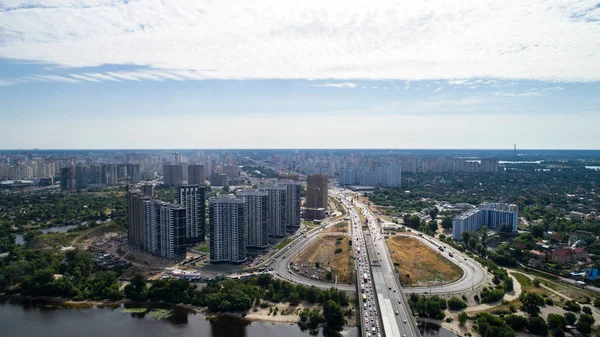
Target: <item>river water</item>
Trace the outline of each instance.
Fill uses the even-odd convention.
[[[39,230],[44,234],[51,233],[66,233],[69,229],[76,228],[79,226],[77,225],[66,225],[68,226],[53,227]],[[18,245],[22,245],[26,242],[24,242],[23,234],[16,234],[16,236],[15,243]]]
[[[295,337],[324,336],[359,337],[359,328],[349,328],[337,333],[327,333],[322,330],[314,331],[303,330],[295,324],[291,324],[259,322],[247,322],[231,318],[222,318],[215,320],[207,320],[205,316],[178,310],[172,311],[172,315],[167,319],[156,319],[140,316],[139,314],[123,312],[123,308],[110,309],[106,308],[76,309],[62,309],[49,305],[22,302],[18,303],[0,299],[0,323],[1,331],[0,335],[10,337],[82,337],[146,337],[150,336],[171,337]],[[419,326],[424,337],[453,337],[456,335],[436,325]]]

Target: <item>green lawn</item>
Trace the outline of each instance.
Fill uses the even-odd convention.
[[[292,240],[290,238],[286,238],[286,239],[279,243],[275,248],[279,250],[282,249],[292,242]]]
[[[210,251],[210,246],[207,244],[203,244],[196,246],[194,249],[200,252],[207,253],[211,252]]]

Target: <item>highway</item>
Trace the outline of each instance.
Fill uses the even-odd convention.
[[[408,337],[421,336],[406,297],[396,275],[384,241],[383,236],[378,230],[374,216],[368,211],[367,207],[353,199],[353,204],[360,209],[367,222],[369,232],[364,234],[371,269],[380,312],[383,325],[384,335],[387,337]]]

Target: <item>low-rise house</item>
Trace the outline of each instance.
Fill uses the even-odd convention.
[[[530,252],[534,257],[536,260],[541,261],[545,261],[546,257],[546,254],[537,250],[531,250]]]

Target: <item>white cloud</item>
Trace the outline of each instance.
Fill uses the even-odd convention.
[[[15,84],[15,83],[11,81],[1,80],[0,78],[0,87],[5,86],[11,86]]]
[[[30,79],[45,82],[52,82],[75,83],[81,83],[81,81],[71,78],[61,76],[51,75],[37,75],[35,76],[29,76]]]
[[[434,93],[437,93],[443,90],[443,86],[441,86],[437,87],[434,91]]]
[[[355,83],[345,82],[343,83],[332,83],[316,84],[312,84],[309,86],[318,87],[325,87],[344,88],[356,88],[356,84]]]
[[[539,97],[544,96],[546,95],[539,92],[533,91],[532,91],[520,93],[510,92],[505,92],[500,91],[492,93],[494,96],[505,97]]]
[[[73,78],[85,81],[92,82],[102,82],[98,79],[93,77],[76,74],[69,74],[69,76],[73,77]]]
[[[104,74],[98,73],[85,73],[84,75],[88,77],[94,78],[98,79],[102,81],[106,81],[121,82],[121,81],[115,78]]]
[[[115,72],[120,80],[173,80],[194,77],[203,78],[244,79],[262,78],[339,80],[362,79],[400,79],[405,80],[494,78],[563,81],[600,81],[600,11],[595,0],[531,0],[429,1],[405,1],[385,0],[366,3],[361,0],[346,0],[343,4],[313,0],[276,3],[266,0],[182,0],[178,1],[142,0],[3,0],[0,8],[0,57],[43,62],[69,67],[90,67],[108,64],[143,66],[157,71],[134,75]],[[178,75],[177,71],[189,72],[188,76]]]

